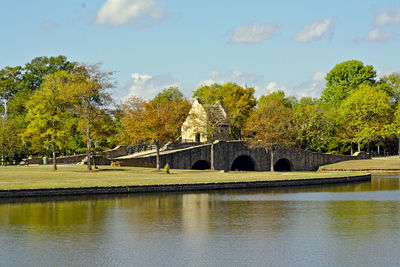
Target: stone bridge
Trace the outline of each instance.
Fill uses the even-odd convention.
[[[251,148],[242,141],[217,141],[212,144],[204,144],[182,149],[168,150],[160,152],[160,166],[164,166],[168,163],[171,169],[210,169],[230,171],[231,170],[258,171],[269,171],[271,158],[264,148]],[[322,165],[330,164],[342,161],[357,159],[363,159],[370,158],[369,154],[363,153],[357,156],[317,153],[294,148],[282,148],[275,151],[274,158],[274,167],[276,171],[287,171],[316,170]],[[131,166],[152,167],[156,167],[156,157],[154,152],[137,156],[133,155],[126,157],[122,157],[113,159],[120,162],[121,166]]]

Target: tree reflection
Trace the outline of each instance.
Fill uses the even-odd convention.
[[[110,205],[110,201],[83,200],[77,201],[60,201],[54,200],[52,201],[41,202],[2,204],[0,206],[0,225],[10,225],[24,227],[31,232],[36,232],[40,233],[46,231],[50,231],[53,235],[77,232],[92,232],[97,227],[101,226],[105,216],[105,211]]]
[[[98,233],[103,234],[118,229],[137,238],[145,238],[159,236],[166,233],[180,233],[191,238],[207,237],[219,233],[233,232],[239,235],[262,235],[266,236],[278,234],[290,225],[296,225],[296,220],[308,220],[310,216],[318,216],[326,221],[326,227],[332,232],[340,235],[363,234],[361,235],[374,234],[382,223],[389,227],[398,229],[397,223],[400,219],[400,212],[396,201],[347,201],[328,200],[330,195],[318,194],[318,202],[308,202],[304,200],[314,200],[315,194],[294,194],[296,193],[329,192],[354,192],[398,190],[400,180],[387,177],[380,177],[368,182],[339,185],[304,187],[296,187],[227,191],[209,192],[141,194],[114,196],[105,196],[52,198],[25,202],[0,204],[0,226],[26,229],[26,233],[47,233],[56,235],[84,233],[88,236]],[[314,210],[319,210],[316,215]]]
[[[169,194],[147,195],[133,196],[123,199],[122,207],[128,211],[127,223],[135,233],[142,234],[166,231],[172,232],[177,231],[181,231],[186,235],[196,235],[209,234],[222,231],[244,231],[243,225],[246,225],[246,232],[257,231],[261,228],[276,231],[284,224],[284,219],[287,215],[287,211],[284,207],[284,203],[277,201],[261,201],[257,202],[249,201],[245,202],[239,201],[221,201],[221,192],[213,194],[203,193]],[[231,192],[225,194],[231,195]]]
[[[398,224],[400,217],[400,213],[398,201],[326,201],[327,208],[329,229],[334,232],[334,235],[352,237],[359,235],[380,238],[385,238],[386,234],[398,232],[400,228]],[[388,229],[395,230],[388,232]]]

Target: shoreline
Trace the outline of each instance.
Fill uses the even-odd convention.
[[[259,181],[235,182],[207,183],[167,184],[169,185],[150,185],[128,186],[94,187],[66,188],[29,189],[20,189],[0,190],[0,198],[15,198],[36,197],[59,196],[97,195],[110,194],[123,194],[146,193],[175,192],[205,191],[239,189],[268,188],[276,187],[299,186],[316,185],[333,184],[369,181],[371,180],[371,174],[362,174],[362,175],[322,178],[287,180]]]
[[[327,165],[321,166],[317,171],[323,172],[327,171],[328,172],[343,172],[347,171],[354,172],[369,172],[378,173],[387,172],[385,173],[394,172],[400,172],[400,159],[397,157],[393,157],[389,158],[375,158],[364,160],[358,160],[345,161]]]
[[[358,168],[352,169],[342,169],[338,168],[340,169],[321,169],[317,171],[322,172],[357,172],[376,173],[396,173],[400,172],[400,170],[399,168],[395,169],[381,168],[383,169],[375,168],[362,168],[356,169]]]

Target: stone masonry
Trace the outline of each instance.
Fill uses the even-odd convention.
[[[223,170],[227,171],[234,170],[245,170],[266,171],[270,170],[270,153],[262,148],[252,148],[248,146],[242,141],[217,141],[212,144],[205,144],[187,148],[169,151],[163,151],[160,155],[160,166],[164,166],[168,163],[171,168],[178,169],[207,169],[212,168],[216,170]],[[357,156],[330,154],[312,152],[294,148],[282,148],[275,151],[274,162],[275,169],[289,171],[316,170],[322,165],[330,164],[342,161],[358,159],[366,159],[371,157],[368,154],[362,153]],[[156,163],[156,157],[154,152],[149,154],[128,158],[114,158],[113,160],[119,161],[122,166],[132,166],[155,167]]]

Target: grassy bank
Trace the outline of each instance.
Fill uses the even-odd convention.
[[[59,171],[53,172],[51,166],[18,166],[0,167],[0,190],[21,189],[65,188],[94,187],[127,186],[150,185],[191,184],[202,183],[250,182],[255,181],[272,181],[287,180],[310,179],[354,176],[360,174],[355,172],[280,172],[273,173],[267,172],[231,172],[209,171],[183,170],[171,170],[170,174],[159,172],[154,169],[148,168],[124,167],[117,167],[101,166],[100,170],[92,172],[88,172],[84,166],[70,165],[59,166]]]
[[[391,172],[396,171],[400,171],[400,159],[396,157],[391,157],[389,158],[378,158],[363,160],[354,160],[341,162],[320,167],[320,171],[366,171],[370,172],[377,171],[377,172],[386,171]]]

